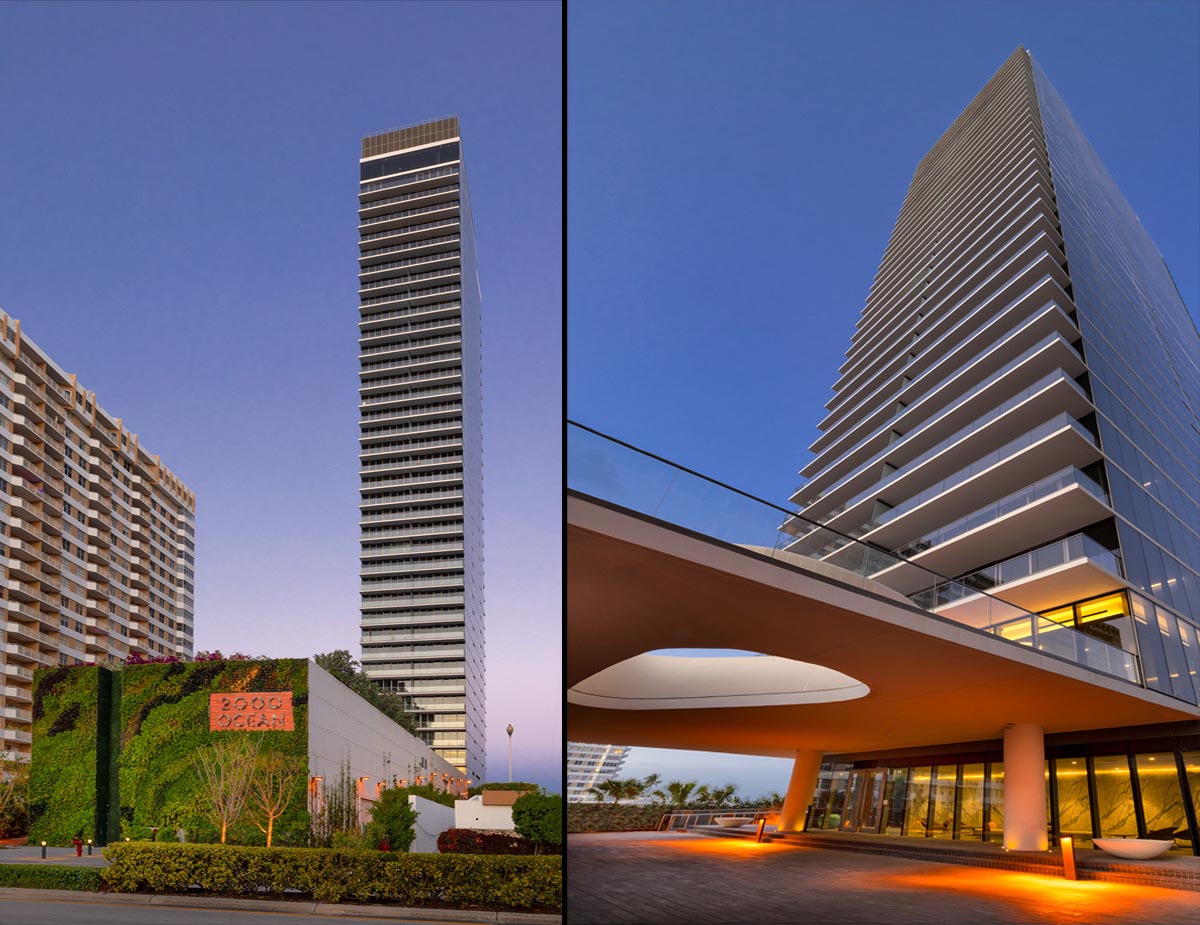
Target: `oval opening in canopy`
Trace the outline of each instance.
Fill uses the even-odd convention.
[[[600,671],[568,689],[567,700],[575,704],[606,709],[633,710],[701,709],[825,703],[857,699],[866,696],[871,690],[859,680],[827,667],[776,656],[727,650],[705,650],[685,649],[642,653]]]

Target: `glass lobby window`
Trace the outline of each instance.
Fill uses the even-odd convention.
[[[1183,751],[1182,756],[1186,771],[1188,786],[1191,794],[1192,804],[1198,814],[1200,814],[1200,751]]]
[[[1136,763],[1147,836],[1160,839],[1173,838],[1175,832],[1181,832],[1183,837],[1187,837],[1187,825],[1176,764],[1172,752],[1136,756]]]
[[[985,782],[985,821],[984,825],[987,842],[1002,842],[1004,820],[1003,763],[995,762],[990,767],[990,773]]]
[[[1103,757],[1094,759],[1096,794],[1101,836],[1106,837],[1120,836],[1137,837],[1138,833],[1130,779],[1128,761],[1124,755]]]
[[[928,834],[933,837],[942,838],[952,838],[954,829],[954,814],[957,779],[957,765],[942,765],[937,767],[931,786],[933,795],[931,819]]]
[[[1079,627],[1084,633],[1123,650],[1136,653],[1137,649],[1133,622],[1129,615],[1128,599],[1124,592],[1119,592],[1080,603],[1076,607]]]
[[[958,828],[957,837],[965,839],[982,839],[983,828],[984,764],[964,764],[962,772],[962,781],[958,795]]]
[[[1085,758],[1061,759],[1055,761],[1055,774],[1058,798],[1058,827],[1060,835],[1073,837],[1077,843],[1090,842],[1092,837],[1091,810]]]
[[[838,828],[841,821],[849,772],[847,765],[836,765],[832,771],[822,773],[809,824],[809,829]]]
[[[926,766],[912,769],[911,776],[906,795],[904,823],[904,834],[912,836],[925,835],[932,767]]]
[[[886,802],[884,828],[884,833],[890,835],[901,835],[903,831],[906,800],[910,773],[908,769],[896,769],[889,774],[888,788],[885,797]]]

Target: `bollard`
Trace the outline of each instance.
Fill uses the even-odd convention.
[[[87,852],[88,856],[92,856],[93,841],[90,837],[87,841]]]
[[[46,841],[41,841],[41,858],[46,860],[47,854],[46,849],[47,843]]]
[[[1073,846],[1073,839],[1069,836],[1060,837],[1060,846],[1062,855],[1063,871],[1064,878],[1070,880],[1078,880],[1077,876]]]
[[[766,817],[764,814],[758,821],[756,842],[761,843],[763,839],[766,822]]]

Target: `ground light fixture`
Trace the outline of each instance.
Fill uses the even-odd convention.
[[[87,841],[87,852],[90,857],[93,852],[93,839],[89,838]]]
[[[43,840],[41,843],[41,858],[46,860],[47,854],[46,850],[47,842]]]
[[[1075,858],[1073,846],[1073,838],[1070,836],[1062,836],[1060,839],[1063,867],[1063,875],[1065,879],[1072,880],[1078,880],[1075,862]]]

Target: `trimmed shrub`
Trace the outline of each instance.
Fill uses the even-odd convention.
[[[460,828],[450,828],[440,833],[437,843],[439,852],[446,854],[495,855],[531,855],[536,853],[536,844],[530,840],[514,833]],[[543,845],[542,854],[561,854],[561,844],[557,845]]]
[[[256,896],[279,894],[289,889],[312,896],[316,901],[371,900],[407,905],[480,906],[493,909],[561,912],[562,877],[561,858],[510,858],[397,854],[358,850],[241,847],[221,845],[123,843],[108,846],[104,853],[110,864],[102,873],[107,888],[113,892],[185,893],[194,885],[207,892]]]
[[[478,785],[472,786],[468,790],[468,796],[475,796],[486,790],[503,791],[525,791],[536,792],[540,789],[538,784],[524,782],[486,782]]]
[[[632,805],[619,804],[615,808],[612,803],[569,803],[567,807],[567,833],[579,833],[605,831],[643,831],[655,829],[667,808],[662,806]]]
[[[101,869],[96,868],[40,865],[0,864],[0,887],[69,890],[96,892],[102,889]]]

